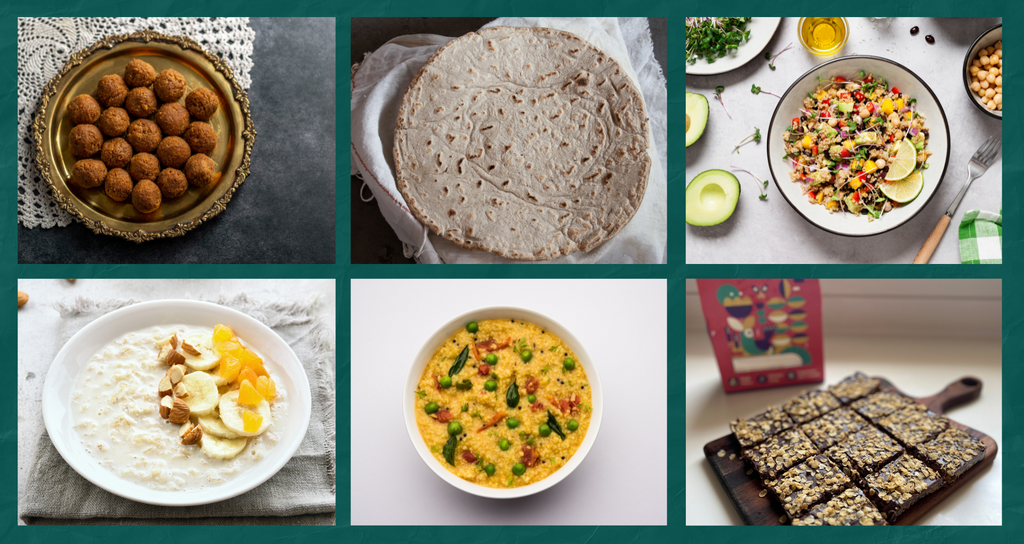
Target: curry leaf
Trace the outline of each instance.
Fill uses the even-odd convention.
[[[467,360],[469,351],[468,346],[465,346],[456,359],[456,360],[450,368],[448,372],[448,377],[453,377],[459,373],[463,368]]]
[[[565,439],[565,435],[560,426],[558,422],[550,410],[547,411],[548,416],[547,425],[564,441]]]
[[[451,436],[448,440],[444,447],[443,451],[443,455],[445,459],[450,465],[455,466],[454,459],[456,446],[458,441],[456,436]]]

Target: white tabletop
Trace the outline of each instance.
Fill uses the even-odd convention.
[[[974,376],[983,382],[982,396],[971,402],[951,409],[947,414],[951,419],[992,436],[1000,449],[994,462],[919,520],[919,525],[1002,525],[1002,462],[1005,452],[1002,437],[1002,354],[999,339],[978,341],[960,339],[872,337],[830,337],[825,342],[826,386],[858,371],[884,377],[906,394],[917,397],[931,396],[962,377]],[[708,335],[692,333],[686,336],[686,525],[743,525],[742,521],[703,454],[704,445],[729,433],[729,422],[739,417],[749,417],[815,386],[811,384],[726,395],[721,386],[721,379]]]
[[[17,288],[31,297],[26,305],[18,310],[18,494],[20,502],[34,458],[38,441],[44,429],[41,406],[42,387],[46,372],[61,346],[57,342],[61,320],[60,315],[54,306],[56,302],[79,297],[96,300],[116,299],[155,300],[169,298],[190,298],[198,300],[216,301],[222,294],[228,297],[244,293],[254,300],[285,300],[304,299],[315,293],[324,295],[320,302],[320,309],[331,324],[336,322],[335,280],[331,279],[297,280],[263,279],[148,279],[144,280],[122,279],[113,280],[79,279],[73,283],[63,279],[19,279]],[[19,517],[19,526],[24,524]]]
[[[1001,122],[982,113],[969,101],[961,74],[964,58],[974,41],[986,30],[1002,21],[998,18],[891,18],[875,22],[865,18],[850,18],[850,39],[840,55],[874,55],[896,60],[920,76],[935,92],[946,114],[952,138],[948,170],[932,201],[914,219],[888,233],[859,239],[830,234],[809,223],[789,205],[770,181],[767,201],[759,201],[755,181],[743,172],[736,173],[742,188],[739,205],[730,220],[714,227],[695,227],[687,224],[686,263],[909,263],[966,180],[968,160],[989,136],[1002,137]],[[686,182],[705,170],[740,166],[771,181],[765,153],[766,140],[744,146],[737,155],[729,152],[758,126],[764,135],[779,99],[765,94],[755,95],[750,92],[752,84],[781,95],[798,77],[824,60],[805,51],[799,43],[797,28],[798,18],[784,18],[777,33],[765,50],[776,54],[792,42],[794,46],[775,60],[776,71],[770,70],[763,54],[737,70],[714,76],[686,76],[686,90],[707,96],[711,112],[705,135],[686,152]],[[964,213],[972,209],[999,212],[1002,207],[1002,160],[997,160],[984,176],[973,183],[930,262],[935,263],[960,263],[956,229]],[[713,94],[716,86],[725,86],[723,95],[731,120]],[[925,35],[934,35],[935,44],[926,44]],[[909,33],[914,25],[921,29],[915,37]],[[771,243],[757,243],[770,237]]]

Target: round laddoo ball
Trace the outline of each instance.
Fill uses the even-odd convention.
[[[73,125],[88,124],[94,124],[99,118],[102,111],[98,102],[91,95],[79,95],[72,99],[68,105],[67,110],[70,120]]]
[[[130,122],[130,118],[128,113],[125,109],[118,107],[108,107],[101,115],[96,123],[96,125],[103,134],[107,136],[114,137],[121,136],[128,129]]]
[[[73,155],[78,158],[87,158],[92,156],[99,152],[103,143],[103,137],[101,132],[95,125],[89,124],[80,124],[72,128],[69,135],[69,146]]]
[[[124,138],[113,138],[103,143],[101,150],[101,161],[109,168],[125,168],[129,163],[133,155],[133,150],[130,144]]]
[[[184,194],[188,186],[188,182],[184,173],[180,170],[173,168],[164,168],[157,177],[156,183],[160,190],[163,198],[175,198]]]
[[[155,95],[152,90],[146,87],[139,87],[131,89],[128,94],[123,107],[133,116],[137,118],[146,118],[156,112],[158,103]]]
[[[217,137],[216,133],[211,126],[207,123],[197,121],[190,124],[183,137],[194,153],[199,153],[208,155],[215,149],[217,142]]]
[[[138,153],[132,157],[129,166],[128,171],[131,177],[136,181],[140,181],[145,179],[152,180],[156,178],[160,171],[160,165],[158,159],[153,155],[149,153]]]
[[[134,59],[126,65],[123,79],[129,88],[146,87],[154,83],[156,75],[155,69],[148,63],[139,59]]]
[[[91,159],[85,159],[76,162],[73,166],[71,180],[80,187],[89,188],[97,187],[102,184],[107,173],[107,168],[102,161]]]
[[[153,84],[153,89],[158,98],[164,102],[175,102],[181,98],[185,93],[187,84],[183,75],[173,69],[166,69],[157,74]]]
[[[181,138],[177,136],[170,136],[163,138],[156,150],[156,155],[163,167],[168,168],[174,168],[178,169],[182,168],[191,155],[191,150],[188,144]]]
[[[135,185],[131,193],[132,202],[136,209],[143,213],[150,213],[155,211],[160,207],[162,200],[160,189],[152,180],[142,180]]]
[[[162,104],[153,118],[165,134],[173,136],[181,136],[189,126],[190,120],[189,112],[180,103],[174,102]]]
[[[131,196],[134,183],[128,172],[120,168],[110,169],[104,180],[104,189],[106,194],[113,200],[119,202],[123,202]]]
[[[204,187],[213,182],[215,171],[215,163],[211,158],[203,154],[194,154],[187,161],[184,168],[184,173],[189,183],[198,187]]]
[[[129,89],[120,75],[114,74],[109,74],[100,79],[97,86],[96,96],[100,103],[107,107],[118,107],[122,106],[127,96]]]
[[[148,153],[153,152],[157,147],[162,139],[162,134],[158,125],[153,121],[146,119],[137,119],[130,124],[125,138],[135,151],[139,153],[143,152]]]
[[[197,118],[203,120],[208,120],[214,115],[219,106],[219,99],[216,93],[209,89],[205,88],[198,88],[189,93],[186,98],[185,103],[186,107],[191,114]]]

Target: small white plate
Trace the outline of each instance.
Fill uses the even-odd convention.
[[[593,360],[576,337],[554,319],[531,310],[513,307],[485,307],[457,316],[438,329],[423,345],[413,362],[408,375],[403,400],[403,409],[409,437],[424,463],[444,481],[465,492],[482,497],[504,499],[518,498],[541,492],[562,481],[581,464],[596,440],[603,415],[603,388]],[[516,319],[535,324],[551,332],[572,348],[585,371],[590,383],[593,407],[590,426],[581,445],[566,465],[546,478],[530,485],[509,489],[483,487],[462,479],[448,471],[434,458],[419,432],[415,416],[414,396],[422,373],[434,352],[448,337],[471,321],[482,321],[488,319]]]
[[[703,58],[697,59],[695,63],[686,65],[686,75],[712,75],[724,73],[739,68],[758,56],[762,56],[764,50],[776,32],[781,22],[781,17],[754,17],[747,24],[746,29],[750,31],[749,40],[741,44],[734,50],[729,52],[726,56],[716,59],[714,63],[709,63]]]
[[[311,395],[308,379],[300,362],[287,343],[271,329],[249,316],[235,310],[207,302],[180,300],[159,300],[129,306],[103,316],[84,327],[69,340],[57,354],[46,375],[42,397],[43,416],[46,429],[53,444],[68,464],[87,480],[116,495],[143,503],[171,506],[187,506],[213,503],[239,495],[256,487],[277,473],[296,452],[307,430],[311,411]],[[122,479],[97,463],[84,449],[75,430],[71,406],[71,396],[78,373],[102,347],[127,333],[148,327],[178,324],[212,327],[219,323],[229,325],[241,339],[269,358],[276,367],[283,382],[276,386],[286,388],[289,403],[287,418],[276,431],[282,436],[265,458],[244,473],[219,486],[196,491],[156,491],[137,483]]]

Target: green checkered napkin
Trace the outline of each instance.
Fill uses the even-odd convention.
[[[959,243],[961,260],[963,264],[1002,264],[1002,221],[1001,210],[998,214],[990,212],[976,210],[972,210],[965,213],[959,227]]]

